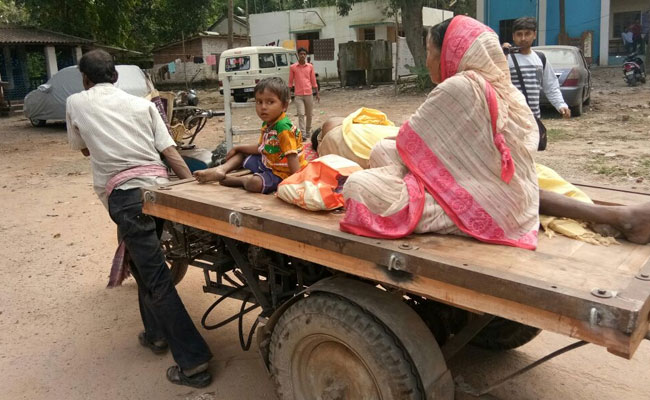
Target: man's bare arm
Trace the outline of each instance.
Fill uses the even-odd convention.
[[[168,164],[177,176],[182,179],[192,178],[192,175],[187,165],[178,152],[175,146],[170,146],[163,150],[162,155]]]

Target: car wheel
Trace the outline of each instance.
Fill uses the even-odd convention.
[[[35,119],[31,119],[30,117],[30,123],[35,127],[42,127],[46,125],[46,120]]]
[[[579,100],[578,104],[572,107],[570,107],[571,112],[571,116],[573,116],[577,117],[582,115],[583,109],[582,92],[579,97],[580,100]]]

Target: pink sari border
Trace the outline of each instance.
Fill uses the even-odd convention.
[[[460,230],[483,242],[506,245],[532,250],[536,250],[537,240],[537,231],[533,230],[518,239],[507,238],[503,230],[481,205],[476,202],[469,192],[457,183],[451,174],[439,159],[416,132],[411,127],[407,121],[402,125],[397,140],[397,148],[404,162],[408,168],[418,179],[422,181],[427,190],[434,198]]]
[[[496,94],[491,84],[487,81],[485,81],[485,94],[489,110],[493,135],[493,139],[495,146],[501,155],[501,178],[504,182],[509,183],[514,175],[515,171],[515,166],[511,156],[510,150],[505,141],[503,134],[497,131],[498,105],[496,98]]]
[[[413,174],[409,173],[404,178],[409,196],[409,201],[408,205],[398,212],[392,215],[386,217],[374,214],[363,204],[352,199],[346,199],[345,206],[346,211],[344,219],[340,223],[340,229],[345,232],[351,233],[356,235],[376,238],[393,239],[401,238],[410,234],[414,231],[422,216],[425,204],[424,187],[422,183]]]

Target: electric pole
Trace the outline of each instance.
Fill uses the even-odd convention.
[[[228,0],[228,49],[232,49],[234,47],[233,32],[233,0]]]

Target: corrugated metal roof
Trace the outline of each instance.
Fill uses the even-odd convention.
[[[61,45],[90,44],[95,41],[87,39],[34,27],[7,25],[0,25],[0,44],[44,44]]]
[[[187,43],[194,40],[205,37],[216,38],[224,40],[227,40],[228,35],[224,35],[217,32],[206,31],[202,31],[190,36],[185,38],[184,41]],[[152,53],[158,52],[166,48],[183,43],[183,40],[175,40],[154,48],[152,49]],[[238,35],[233,35],[233,39],[245,39],[249,36]]]

